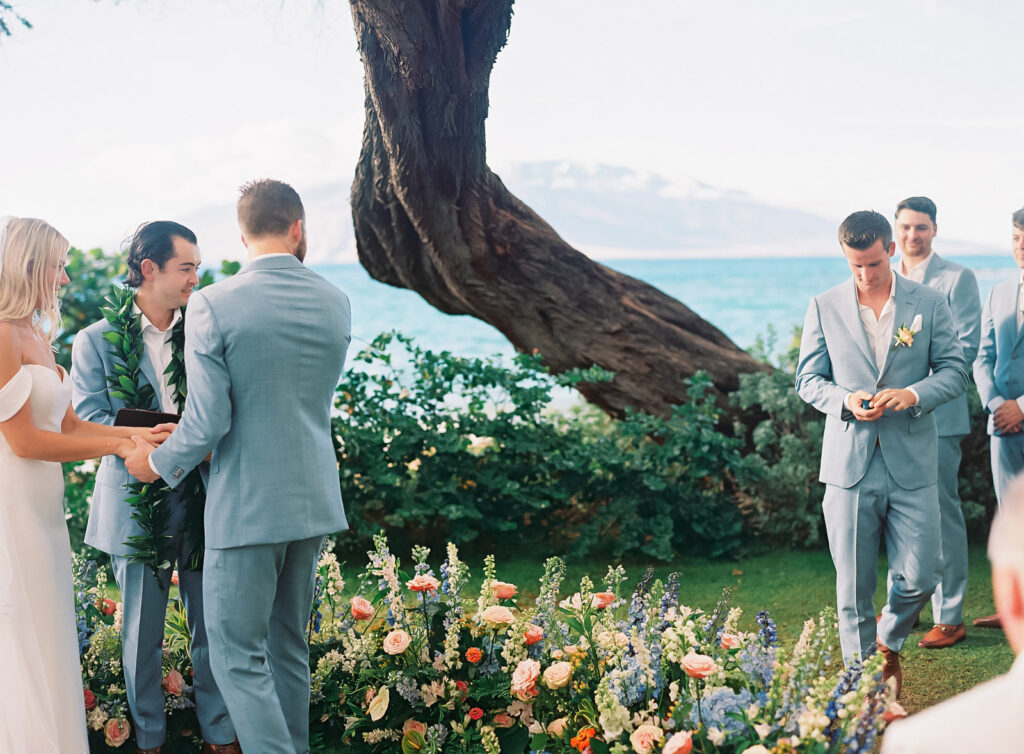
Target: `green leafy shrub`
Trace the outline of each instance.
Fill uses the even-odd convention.
[[[553,376],[546,373],[537,355],[518,355],[510,367],[491,359],[464,358],[420,348],[400,335],[386,332],[358,354],[337,391],[335,430],[342,488],[352,532],[339,538],[339,545],[363,548],[382,527],[405,544],[447,540],[484,549],[522,547],[582,555],[601,549],[616,556],[642,556],[667,560],[680,551],[717,555],[734,551],[740,542],[743,521],[736,507],[730,470],[742,464],[738,441],[716,431],[717,411],[707,392],[708,378],[698,375],[690,385],[690,400],[666,420],[631,411],[623,421],[613,422],[586,410],[567,418],[550,409],[554,388],[610,377],[598,368]]]

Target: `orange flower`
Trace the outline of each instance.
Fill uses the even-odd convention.
[[[473,720],[477,720],[481,719],[484,713],[482,709],[478,707],[472,707],[468,713],[469,717]]]
[[[466,650],[465,656],[466,660],[471,663],[477,663],[481,660],[483,655],[481,650],[476,647],[471,647]]]
[[[596,729],[592,727],[581,728],[576,736],[573,737],[570,742],[571,746],[581,752],[589,747],[591,738],[596,737]]]

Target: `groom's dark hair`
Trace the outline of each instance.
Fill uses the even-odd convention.
[[[869,249],[876,241],[881,240],[883,247],[888,248],[892,240],[892,229],[887,219],[879,213],[874,211],[858,211],[848,216],[839,227],[838,237],[841,244],[857,250]]]
[[[173,238],[177,236],[192,244],[197,244],[196,234],[185,226],[173,221],[155,221],[140,225],[128,243],[126,264],[128,269],[125,281],[126,286],[137,289],[145,281],[141,271],[142,262],[148,258],[162,270],[174,253]]]
[[[295,221],[305,219],[305,212],[299,195],[289,184],[269,178],[244,184],[241,188],[237,208],[238,223],[245,234],[254,237],[284,235]]]

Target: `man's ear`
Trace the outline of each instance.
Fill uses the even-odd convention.
[[[888,257],[893,257],[896,247],[896,245],[895,241],[890,241],[888,252]]]
[[[149,280],[159,271],[159,268],[153,260],[147,258],[143,260],[140,266],[140,271],[144,279]]]
[[[301,241],[303,235],[304,225],[304,219],[298,219],[292,223],[289,229],[289,236],[291,240],[297,244]]]

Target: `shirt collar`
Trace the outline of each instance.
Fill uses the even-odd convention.
[[[173,329],[182,316],[181,309],[175,309],[172,317],[172,321],[166,331],[160,331],[148,318],[141,310],[136,303],[133,303],[133,314],[141,315],[140,322],[141,331],[146,331],[149,327],[158,332],[167,332]]]
[[[886,310],[895,299],[895,295],[896,279],[897,275],[894,270],[891,279],[889,296],[885,306],[883,307],[882,314],[886,313]],[[858,301],[858,305],[861,310],[871,310],[869,306],[863,304]],[[1022,271],[1022,276],[1024,276],[1024,271]]]
[[[917,271],[919,270],[922,277],[926,274],[928,266],[934,257],[934,251],[930,251],[927,257],[921,262],[914,266],[913,271]],[[904,261],[905,257],[901,256],[900,262],[898,266],[900,274],[903,274],[906,278],[911,270],[905,270]]]

